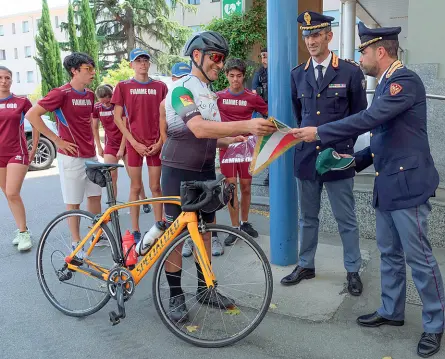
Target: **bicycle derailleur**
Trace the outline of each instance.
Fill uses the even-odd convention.
[[[134,294],[135,286],[134,280],[129,270],[121,266],[117,266],[110,271],[107,282],[107,288],[109,293],[111,297],[117,301],[118,310],[117,313],[114,310],[109,313],[110,320],[113,326],[120,323],[120,319],[126,318],[125,307],[124,302],[128,300]]]

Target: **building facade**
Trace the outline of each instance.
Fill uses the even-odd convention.
[[[24,12],[2,17],[0,15],[0,64],[9,68],[13,73],[13,82],[12,91],[17,95],[30,95],[36,90],[41,81],[41,77],[39,69],[35,60],[36,52],[35,38],[38,31],[38,25],[41,15],[41,11]],[[52,25],[57,41],[62,42],[67,41],[67,35],[60,29],[60,24],[67,21],[67,6],[50,8],[50,16]],[[67,54],[62,53],[62,58]]]

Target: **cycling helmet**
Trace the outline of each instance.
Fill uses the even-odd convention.
[[[192,56],[193,50],[200,50],[204,52],[209,51],[217,51],[223,53],[227,57],[229,53],[229,46],[227,41],[220,33],[213,31],[203,31],[195,34],[186,44],[184,48],[184,56]]]
[[[199,50],[203,53],[210,51],[215,51],[220,52],[227,57],[229,53],[229,46],[227,41],[220,33],[213,31],[203,31],[195,34],[186,44],[184,48],[184,56],[190,56],[193,63],[201,72],[206,79],[211,83],[212,82],[205,73],[202,68],[204,60],[204,56],[201,57],[201,63],[198,65],[195,61],[192,56],[194,50]]]

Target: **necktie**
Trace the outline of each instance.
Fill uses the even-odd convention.
[[[318,71],[318,75],[317,82],[318,87],[320,88],[323,80],[323,74],[322,69],[323,71],[323,66],[321,65],[317,65],[316,67]]]

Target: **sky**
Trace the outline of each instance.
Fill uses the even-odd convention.
[[[10,1],[6,0],[0,0],[0,4],[2,2],[0,18],[1,17],[16,13],[20,13],[37,10],[41,10],[41,4],[42,4],[41,0],[14,0]],[[68,4],[68,0],[47,0],[50,8],[52,7],[66,5]]]

